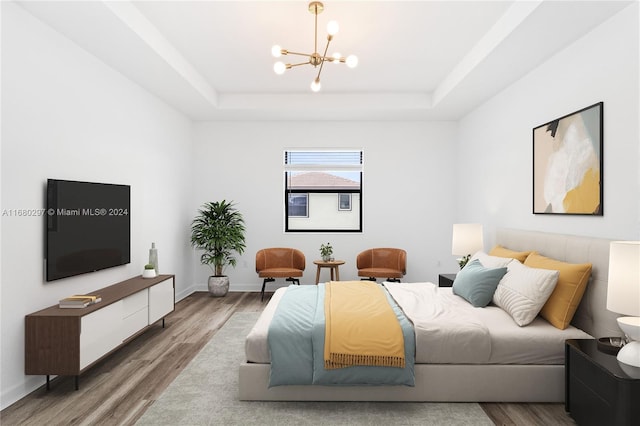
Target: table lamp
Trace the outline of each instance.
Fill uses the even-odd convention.
[[[607,310],[629,316],[624,316],[617,318],[618,325],[625,334],[629,342],[622,347],[618,353],[617,358],[619,362],[640,368],[640,241],[614,241],[610,244],[609,267],[607,299]]]
[[[467,263],[473,253],[483,249],[483,239],[482,224],[453,224],[452,249],[452,255],[462,256],[461,258],[457,259],[461,270]]]

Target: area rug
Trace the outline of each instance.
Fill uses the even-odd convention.
[[[136,424],[141,425],[347,425],[393,424],[398,425],[494,425],[477,403],[391,403],[369,402],[263,402],[238,400],[238,367],[244,360],[244,340],[260,313],[235,313],[152,405],[146,411]]]

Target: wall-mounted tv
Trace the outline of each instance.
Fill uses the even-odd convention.
[[[127,185],[48,179],[46,193],[46,243],[45,258],[46,280],[50,281],[130,263],[130,186]]]

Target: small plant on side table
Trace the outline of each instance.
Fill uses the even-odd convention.
[[[332,259],[333,249],[330,242],[329,244],[329,242],[325,244],[321,244],[320,251],[320,255],[321,253],[322,260],[326,262],[331,260]]]

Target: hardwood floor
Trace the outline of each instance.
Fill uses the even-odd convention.
[[[4,410],[0,412],[0,424],[5,425],[130,425],[134,423],[221,327],[234,312],[260,312],[267,303],[260,301],[260,293],[230,293],[224,298],[212,298],[206,293],[194,293],[178,303],[174,312],[166,318],[164,330],[158,323],[124,347],[80,376],[80,389],[75,391],[73,377],[58,377],[51,382],[51,390],[47,392],[43,386]],[[563,404],[525,404],[481,403],[482,408],[496,425],[568,425],[575,424],[565,412]]]

